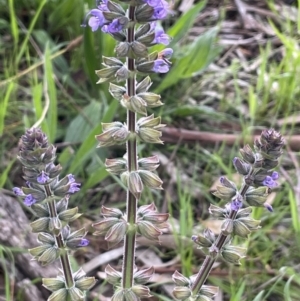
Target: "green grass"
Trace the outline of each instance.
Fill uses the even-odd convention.
[[[105,159],[124,155],[124,148],[97,149],[94,136],[102,131],[101,122],[109,122],[113,120],[125,121],[125,112],[107,91],[107,84],[96,85],[95,69],[101,69],[101,55],[109,56],[113,54],[114,39],[99,32],[93,34],[90,29],[80,27],[89,8],[94,7],[94,1],[72,1],[0,0],[0,130],[0,188],[10,189],[17,184],[16,148],[20,137],[26,128],[39,124],[58,147],[58,161],[64,168],[64,173],[74,173],[82,183],[82,191],[70,201],[76,203],[91,222],[98,219],[100,205],[124,207],[123,199],[115,197],[116,191],[122,196],[123,190],[119,179],[108,174],[103,166]],[[299,36],[300,20],[270,24],[282,46],[281,56],[276,57],[271,43],[261,47],[258,56],[247,62],[249,66],[259,59],[260,63],[257,68],[250,70],[245,79],[240,62],[232,60],[228,67],[216,72],[206,69],[211,62],[216,62],[223,49],[217,43],[221,22],[192,41],[187,38],[187,31],[195,25],[194,21],[209,2],[202,0],[181,17],[174,16],[168,24],[168,33],[173,36],[174,56],[172,69],[165,77],[153,75],[154,89],[160,93],[166,105],[153,111],[156,115],[160,114],[164,123],[174,127],[213,132],[237,133],[244,137],[263,128],[274,126],[287,135],[299,134],[299,124],[294,122],[278,125],[278,119],[297,117],[300,111],[300,91],[299,87],[300,67]],[[254,209],[253,217],[262,220],[262,229],[252,234],[247,242],[239,241],[249,246],[248,255],[239,268],[221,262],[210,278],[210,283],[220,286],[226,301],[250,301],[271,300],[297,301],[300,293],[299,261],[300,237],[299,201],[297,192],[298,168],[285,153],[282,165],[290,177],[292,183],[283,182],[276,194],[273,205],[275,210],[272,214],[260,209]],[[177,246],[176,250],[157,250],[168,261],[180,254],[179,270],[187,275],[196,273],[203,259],[193,256],[192,245],[184,245],[180,238],[187,238],[197,233],[200,223],[207,220],[209,202],[219,203],[209,192],[215,181],[222,175],[235,178],[232,160],[238,153],[239,147],[238,143],[230,147],[221,141],[214,145],[209,144],[181,142],[177,145],[168,143],[162,146],[140,147],[140,156],[151,155],[153,151],[160,152],[169,158],[175,152],[173,163],[178,167],[177,181],[168,185],[171,177],[163,166],[158,170],[170,194],[146,191],[142,203],[155,202],[159,210],[167,199],[169,212],[173,215],[179,227],[173,229]],[[11,279],[4,261],[12,260],[16,250],[0,246],[0,265],[3,270],[6,300],[21,300],[21,296],[12,290]],[[153,293],[160,296],[160,300],[170,300],[158,286]],[[191,185],[188,189],[181,182],[181,175],[185,176]],[[199,189],[201,193],[196,198],[193,189]],[[294,156],[299,162],[299,152],[295,151]],[[241,81],[247,84],[246,89]],[[152,50],[162,50],[158,47]]]

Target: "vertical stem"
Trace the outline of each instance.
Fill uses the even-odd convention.
[[[74,281],[73,277],[70,263],[67,251],[65,250],[64,249],[64,241],[62,236],[61,233],[56,234],[53,230],[53,235],[54,235],[57,247],[60,248],[61,252],[60,257],[61,264],[66,281],[66,285],[69,289],[70,288],[74,286]],[[54,218],[57,217],[57,213],[54,200],[51,200],[48,204],[49,211],[50,213],[50,217]],[[49,185],[45,185],[45,189],[47,196],[51,196],[52,195],[51,190]]]
[[[137,200],[133,194],[128,190],[127,193],[127,215],[128,223],[130,224],[129,229],[125,237],[124,242],[123,268],[122,271],[122,287],[125,289],[131,288],[133,284],[133,274],[134,268],[135,248],[136,235],[134,225],[136,222]],[[130,140],[127,142],[128,172],[137,170],[137,146],[136,139]],[[128,110],[127,113],[127,120],[128,130],[133,133],[135,132],[136,120],[136,113]],[[127,79],[127,95],[131,96],[135,95],[135,74]],[[130,43],[134,41],[134,25],[128,28],[127,33],[127,42]],[[132,58],[127,58],[127,66],[131,74],[134,74],[135,68],[135,60]],[[129,19],[134,22],[134,17],[135,7],[130,5],[129,10]]]
[[[193,295],[197,295],[199,293],[202,286],[204,284],[208,277],[217,258],[218,257],[213,254],[213,252],[205,257],[205,259],[202,265],[200,270],[197,275],[192,287],[192,291]],[[220,233],[216,240],[214,244],[215,248],[218,253],[222,248],[223,247],[226,240],[227,236],[221,233]],[[240,194],[243,196],[245,195],[250,185],[244,184],[240,190]],[[229,218],[233,220],[235,219],[238,212],[239,211],[231,210],[229,217]],[[253,170],[248,174],[252,174]]]

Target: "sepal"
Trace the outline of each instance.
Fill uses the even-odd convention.
[[[190,279],[186,277],[177,271],[175,271],[172,276],[173,283],[174,281],[177,286],[190,286],[191,284],[191,283]]]
[[[225,261],[236,265],[240,265],[240,259],[244,258],[246,254],[247,250],[246,248],[235,246],[229,245],[227,245],[222,249],[221,254]]]
[[[188,300],[188,299],[192,294],[192,292],[190,288],[185,286],[176,286],[173,290],[173,294],[176,299],[181,300]]]
[[[122,273],[114,269],[108,264],[106,268],[105,267],[105,272],[107,276],[107,281],[112,284],[115,285],[119,284],[122,278]]]
[[[146,284],[150,280],[154,273],[154,269],[153,267],[149,267],[149,268],[137,271],[135,271],[133,276],[135,284]]]

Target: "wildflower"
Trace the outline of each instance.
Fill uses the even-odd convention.
[[[173,53],[173,49],[171,48],[165,48],[165,49],[158,53],[158,58],[160,58],[166,60],[170,59],[171,58]],[[167,63],[171,64],[168,60]]]
[[[154,66],[153,64],[152,71],[153,71],[157,73],[167,73],[169,71],[170,67],[169,65],[165,60],[161,59],[158,59],[154,61]]]
[[[234,198],[230,204],[231,206],[231,210],[237,211],[242,208],[243,203],[242,202],[241,197],[237,196],[239,197]]]
[[[68,175],[68,176],[70,187],[68,191],[68,193],[74,193],[80,190],[80,188],[79,188],[81,184],[80,183],[76,183],[75,180],[74,176],[71,174]]]
[[[98,9],[102,11],[109,11],[108,6],[107,8],[107,4],[108,0],[104,0],[98,5]]]
[[[105,25],[102,27],[102,31],[106,33],[115,33],[119,32],[123,29],[123,25],[120,23],[119,19],[114,19],[109,25]]]
[[[87,14],[93,16],[89,18],[88,24],[91,28],[93,32],[98,30],[100,26],[100,28],[107,22],[101,10],[97,9],[93,9]]]
[[[84,238],[83,237],[78,245],[78,247],[84,247],[88,245],[89,244],[89,240]]]
[[[271,176],[266,176],[262,183],[263,185],[268,187],[270,188],[274,188],[279,184],[275,181],[279,178],[279,176],[278,172],[274,172],[276,171],[272,172]]]
[[[30,194],[29,194],[25,197],[24,202],[24,204],[27,206],[31,206],[38,201]]]
[[[43,170],[41,173],[37,178],[37,182],[41,184],[45,184],[49,179],[49,177]]]
[[[165,19],[169,11],[169,7],[168,2],[164,1],[166,0],[162,0],[160,1],[153,1],[158,3],[154,6],[153,7],[154,11],[152,17],[155,20],[160,20]]]
[[[163,29],[159,28],[158,28],[156,29],[155,30],[155,36],[153,42],[153,43],[167,45],[170,43],[171,38],[165,33]]]
[[[13,190],[14,194],[18,196],[25,196],[24,192],[22,191],[23,190],[18,187],[14,187]]]
[[[154,7],[158,6],[160,4],[161,0],[145,0],[143,1],[149,5],[149,6]]]

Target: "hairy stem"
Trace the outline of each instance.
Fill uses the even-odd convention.
[[[213,256],[213,254],[211,254],[206,256],[198,274],[197,275],[192,287],[192,294],[196,296],[199,292],[203,284],[204,284],[208,277],[217,258],[217,256]],[[223,247],[226,240],[227,236],[222,233],[220,233],[216,240],[214,245],[216,250],[219,252],[222,248]],[[245,196],[245,195],[247,191],[250,186],[246,184],[245,184],[241,187],[240,192],[241,196]],[[230,219],[234,220],[236,217],[238,211],[232,210],[231,211],[229,217]],[[250,176],[253,172],[253,171],[252,169],[249,174]]]
[[[132,287],[133,283],[134,260],[135,256],[135,245],[136,235],[134,226],[136,222],[137,200],[135,196],[128,190],[127,193],[127,220],[130,225],[129,229],[125,237],[124,242],[123,269],[122,267],[122,284],[123,288],[128,288]],[[131,139],[127,142],[127,146],[128,168],[129,172],[137,170],[137,146],[136,139],[132,140]],[[136,119],[136,115],[134,112],[127,110],[127,121],[128,129],[131,133],[135,133]],[[135,76],[131,76],[131,77],[127,79],[127,95],[131,96],[135,95]],[[127,58],[127,66],[129,70],[133,75],[135,70],[135,60],[132,58]],[[134,26],[127,29],[127,41],[130,43],[134,41]],[[130,5],[129,10],[129,19],[134,20],[135,7]]]
[[[61,264],[66,281],[66,285],[68,289],[69,288],[73,287],[74,283],[74,279],[73,279],[71,267],[67,251],[65,250],[64,249],[64,241],[62,236],[61,233],[56,234],[53,230],[53,235],[54,235],[57,247],[61,250],[60,258]],[[54,200],[51,200],[48,204],[49,211],[52,218],[57,217],[57,213]],[[49,185],[46,185],[45,188],[46,193],[49,198],[52,195],[51,190]]]

